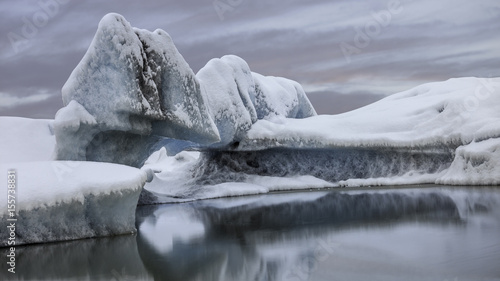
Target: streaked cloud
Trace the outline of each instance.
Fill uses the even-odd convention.
[[[291,0],[275,2],[260,0],[231,1],[239,4],[225,12],[222,21],[214,8],[213,1],[131,1],[69,0],[18,52],[14,51],[6,35],[10,32],[22,33],[23,19],[32,17],[40,8],[36,1],[1,1],[0,34],[6,34],[0,38],[0,93],[9,93],[8,98],[1,100],[0,115],[41,116],[51,119],[62,102],[54,97],[21,105],[15,101],[41,98],[40,94],[29,89],[43,89],[57,94],[72,70],[83,56],[94,35],[99,19],[108,12],[121,13],[134,26],[151,30],[161,28],[170,33],[179,50],[196,72],[211,58],[233,53],[246,59],[252,70],[266,75],[283,76],[300,82],[323,113],[336,113],[367,104],[384,96],[424,83],[465,76],[491,77],[500,75],[500,34],[500,2],[494,0],[468,1],[463,0],[423,1],[400,0],[401,12],[392,15],[389,24],[380,27],[380,32],[370,38],[370,42],[347,60],[339,46],[344,42],[355,46],[356,30],[361,30],[374,22],[374,14],[384,11],[393,0],[357,1],[340,0],[336,1],[319,0],[305,1]]]
[[[15,96],[0,92],[0,108],[3,107],[13,107],[26,104],[38,103],[39,102],[44,101],[51,97],[51,95],[47,93],[40,93],[23,97]]]

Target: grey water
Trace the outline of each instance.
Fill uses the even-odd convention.
[[[484,280],[500,280],[500,187],[429,186],[416,186],[288,192],[197,201],[188,203],[140,206],[137,211],[137,234],[106,238],[99,238],[65,242],[23,246],[16,249],[18,254],[15,274],[8,273],[4,262],[1,267],[0,280],[265,280]],[[0,249],[4,258],[6,249]]]

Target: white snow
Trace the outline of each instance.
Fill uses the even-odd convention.
[[[53,120],[37,119],[32,119],[16,117],[10,117],[0,116],[0,128],[1,132],[0,143],[0,163],[38,161],[50,160],[53,154],[55,146],[55,139],[53,131]]]
[[[249,68],[245,61],[238,57],[234,56],[226,56],[219,59],[212,59],[196,75],[201,84],[207,100],[214,121],[221,137],[220,145],[227,145],[235,140],[239,140],[245,132],[249,130],[252,124],[257,121],[257,116],[250,98],[250,93],[255,91]]]
[[[95,118],[87,112],[85,108],[76,101],[72,99],[67,106],[59,110],[56,115],[54,127],[57,129],[66,130],[70,130],[73,132],[77,132],[81,124],[86,124],[93,125],[97,124]]]
[[[500,136],[500,78],[458,78],[440,82],[425,84],[409,90],[395,94],[362,108],[338,115],[323,115],[302,119],[287,119],[277,124],[267,120],[259,120],[247,134],[246,138],[241,141],[240,148],[246,150],[267,149],[271,147],[306,148],[361,147],[396,147],[457,146],[469,143],[474,140],[480,140]]]
[[[257,113],[258,119],[272,119],[275,117],[300,118],[304,118],[317,115],[315,111],[308,99],[301,85],[295,81],[280,77],[264,76],[257,73],[252,73],[253,79],[255,83],[255,97],[253,97],[253,102]]]
[[[12,169],[16,171],[18,180],[17,193],[19,200],[17,207],[19,211],[22,210],[28,211],[35,208],[46,207],[63,203],[83,203],[86,195],[92,194],[98,196],[99,194],[108,195],[113,192],[121,192],[140,189],[145,181],[146,177],[145,173],[138,169],[122,165],[107,163],[103,163],[76,161],[36,161],[38,162],[12,163],[5,163],[1,164],[2,171],[6,171]],[[7,208],[6,192],[2,192],[0,204],[0,211],[5,212]],[[7,181],[7,172],[2,174],[5,183]]]

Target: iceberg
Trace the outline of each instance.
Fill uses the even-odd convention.
[[[294,118],[304,118],[316,114],[299,83],[282,78],[260,76],[252,72],[244,60],[235,56],[227,56],[211,61],[195,75],[175,46],[171,38],[165,31],[158,29],[153,32],[132,27],[120,14],[108,14],[100,22],[95,36],[87,52],[62,88],[64,106],[56,116],[55,131],[57,142],[56,159],[66,160],[110,162],[140,167],[151,153],[163,145],[171,147],[170,155],[185,149],[202,149],[212,147],[230,147],[233,143],[237,143],[258,119],[265,119],[273,115]]]
[[[257,121],[257,115],[251,100],[250,95],[254,95],[255,88],[250,70],[245,61],[238,57],[234,56],[226,56],[219,59],[212,59],[196,75],[203,87],[211,112],[211,116],[215,122],[221,138],[221,140],[218,145],[225,146],[238,140],[242,137],[244,133],[250,129],[251,125]]]
[[[280,77],[263,76],[257,73],[252,73],[255,84],[255,96],[251,97],[257,114],[258,119],[271,120],[276,117],[280,117],[301,119],[317,115],[315,110],[307,97],[301,85],[295,81]]]
[[[150,31],[134,28],[121,15],[109,14],[102,19],[89,50],[63,87],[63,99],[66,105],[57,114],[54,123],[56,159],[109,162],[141,168],[149,178],[139,202],[145,204],[239,195],[308,187],[354,186],[435,183],[458,184],[500,184],[497,153],[500,137],[500,94],[500,79],[467,77],[426,84],[393,95],[365,107],[339,115],[317,115],[300,84],[289,79],[255,74],[243,59],[233,55],[212,59],[195,74],[179,53],[168,34],[163,30]]]

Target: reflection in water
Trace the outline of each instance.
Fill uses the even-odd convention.
[[[439,280],[452,279],[459,276],[468,279],[500,279],[500,270],[497,263],[500,259],[500,195],[496,189],[428,189],[343,192],[308,192],[201,201],[187,204],[152,206],[143,207],[138,214],[138,243],[139,253],[147,269],[159,280],[361,280],[381,278],[380,280]]]
[[[153,280],[150,275],[144,267],[137,251],[136,235],[126,235],[109,238],[88,239],[66,242],[30,245],[16,247],[16,274],[7,272],[7,265],[2,262],[0,276],[0,280],[131,280]],[[6,248],[0,248],[2,257],[7,254]]]
[[[273,194],[200,201],[189,203],[139,207],[137,214],[138,235],[19,247],[15,278],[23,280],[273,280],[500,280],[500,190],[496,188],[440,188],[431,188],[304,192]],[[6,273],[6,265],[1,265],[0,280],[16,280]]]

